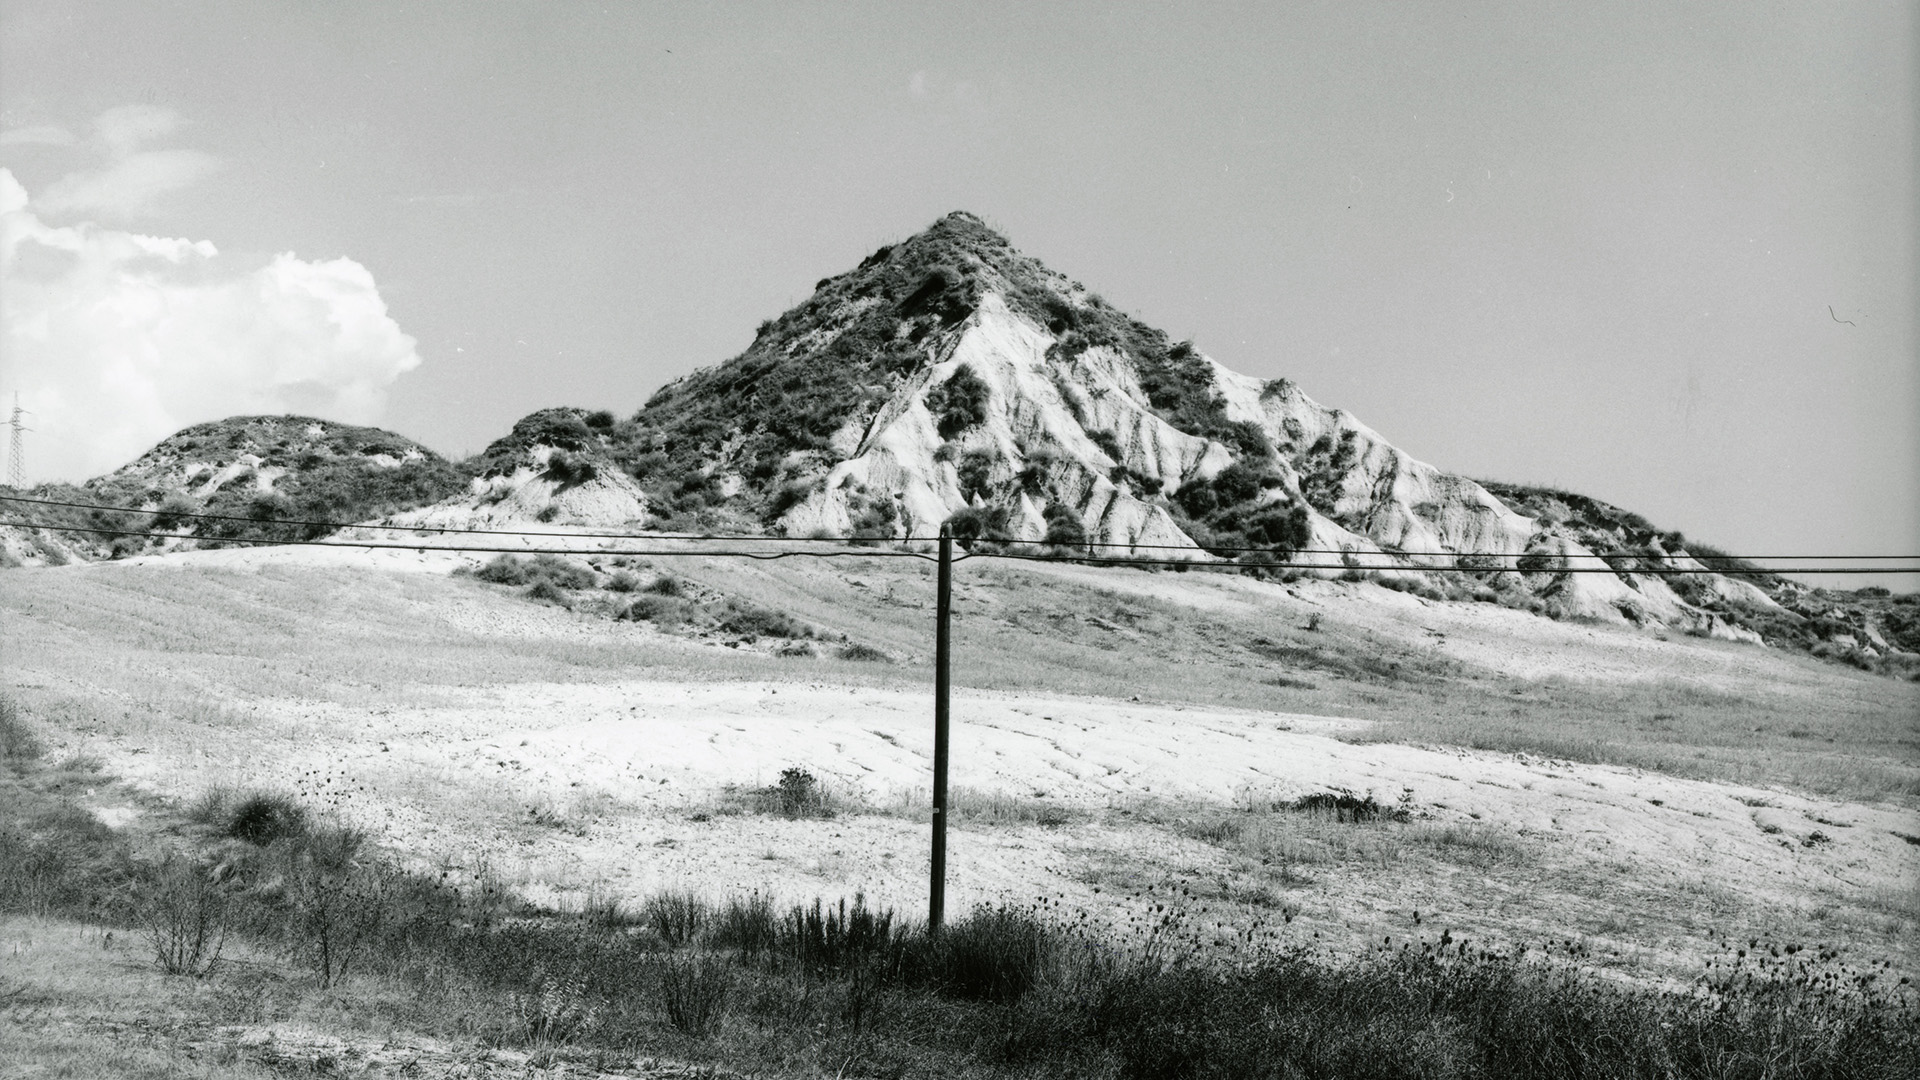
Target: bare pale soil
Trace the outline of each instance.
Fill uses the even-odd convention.
[[[1235,577],[974,562],[957,567],[954,775],[960,809],[950,847],[949,909],[1044,898],[1126,934],[1169,900],[1191,907],[1203,932],[1227,941],[1249,929],[1341,949],[1444,932],[1510,946],[1573,940],[1602,968],[1633,979],[1684,980],[1728,937],[1830,944],[1911,974],[1920,964],[1920,687],[1750,646],[1541,619],[1495,606],[1438,604],[1364,584],[1268,584]],[[891,655],[892,663],[774,655],[773,642],[682,636],[530,601],[515,591],[447,573],[460,560],[421,555],[225,551],[0,575],[0,679],[60,757],[85,756],[122,779],[75,796],[104,823],[139,830],[161,804],[220,786],[285,792],[357,826],[417,867],[503,881],[532,900],[564,908],[682,889],[717,899],[758,890],[786,903],[859,894],[915,917],[924,909],[931,726],[931,567],[869,556],[763,564],[673,558],[672,572],[703,588],[749,598]],[[0,973],[51,1000],[87,997],[44,951],[87,947],[71,928],[13,921],[7,940],[53,942],[0,956]],[[757,811],[754,795],[792,767],[820,778],[833,816],[792,818]],[[1405,810],[1409,820],[1344,824],[1282,809],[1306,794],[1344,789]],[[62,1023],[89,1014],[69,1000]]]

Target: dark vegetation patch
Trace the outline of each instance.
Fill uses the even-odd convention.
[[[1230,464],[1212,479],[1188,481],[1175,493],[1169,508],[1177,523],[1204,548],[1251,567],[1283,564],[1311,541],[1311,517],[1305,505],[1285,493],[1278,473],[1252,465],[1243,459]],[[1235,549],[1255,548],[1252,552]]]
[[[1434,654],[1407,652],[1369,641],[1328,640],[1326,631],[1315,631],[1312,636],[1255,636],[1245,641],[1245,648],[1263,661],[1278,666],[1282,678],[1291,678],[1295,672],[1315,671],[1356,682],[1384,685],[1432,683],[1459,676],[1465,669],[1459,662]]]
[[[1085,544],[1088,538],[1079,514],[1065,503],[1051,503],[1042,511],[1047,530],[1042,541],[1047,545],[1071,548],[1077,548]]]
[[[991,545],[1005,545],[1014,542],[1010,529],[1008,507],[999,505],[965,507],[950,516],[945,524],[956,541],[971,548],[983,543]]]
[[[587,589],[595,586],[599,578],[590,568],[563,557],[547,554],[524,558],[509,554],[501,554],[471,573],[477,579],[491,583],[512,586],[526,586],[544,583],[561,590]]]
[[[811,628],[782,612],[738,599],[728,599],[718,614],[719,627],[725,632],[741,636],[749,641],[764,637],[790,639],[809,638],[815,636]]]
[[[494,585],[515,589],[531,600],[565,607],[579,614],[621,621],[650,623],[659,630],[737,647],[764,642],[788,644],[775,650],[782,656],[804,657],[821,655],[820,648],[806,643],[818,640],[830,652],[837,646],[852,650],[852,659],[886,659],[886,653],[849,642],[845,635],[830,633],[778,609],[708,589],[678,575],[654,569],[648,561],[624,556],[583,561],[546,554],[529,557],[501,554],[477,568],[454,572]]]
[[[549,579],[542,578],[533,582],[527,589],[526,596],[533,600],[568,607],[572,607],[572,599],[568,591]]]
[[[1385,820],[1403,822],[1410,819],[1411,813],[1407,807],[1381,804],[1371,792],[1359,796],[1349,789],[1340,788],[1327,791],[1310,793],[1294,800],[1290,807],[1294,811],[1321,814],[1343,823],[1361,823]]]
[[[1340,521],[1341,517],[1337,512],[1344,479],[1358,462],[1357,431],[1343,430],[1337,437],[1324,434],[1294,459],[1296,470],[1301,479],[1301,494],[1314,509],[1330,519]]]
[[[210,790],[187,809],[190,820],[210,828],[217,834],[264,848],[277,841],[298,838],[306,833],[310,824],[308,812],[295,800],[285,794],[258,791],[241,793],[224,787]]]
[[[952,439],[985,420],[991,394],[990,387],[968,366],[962,365],[944,382],[933,388],[927,395],[927,407],[935,418],[939,434],[944,439]]]

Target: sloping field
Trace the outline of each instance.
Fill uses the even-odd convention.
[[[951,851],[950,907],[1047,896],[1117,927],[1183,889],[1221,935],[1261,922],[1303,939],[1350,944],[1442,929],[1510,943],[1578,937],[1609,967],[1640,974],[1682,974],[1726,934],[1832,941],[1914,971],[1920,844],[1915,687],[1758,648],[1544,620],[1489,605],[1444,605],[1360,584],[1273,585],[1228,576],[969,563],[957,568],[954,780],[961,804]],[[514,590],[449,575],[450,557],[226,551],[0,575],[7,688],[66,754],[92,755],[150,792],[186,800],[216,785],[284,791],[360,826],[419,866],[498,878],[534,900],[563,905],[684,888],[716,898],[757,889],[786,901],[856,894],[917,914],[925,901],[931,567],[877,556],[771,564],[674,558],[671,571],[694,588],[750,599],[892,656],[892,663],[775,655],[771,642],[709,632],[686,637],[527,600]],[[760,812],[785,769],[817,777],[833,817]],[[1405,812],[1355,824],[1290,810],[1303,796],[1343,790]],[[137,824],[144,809],[127,801],[91,808],[113,824]]]

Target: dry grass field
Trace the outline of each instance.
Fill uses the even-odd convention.
[[[1172,950],[1200,965],[1282,954],[1361,973],[1395,950],[1462,941],[1616,986],[1679,993],[1744,945],[1819,948],[1823,964],[1881,970],[1880,986],[1920,972],[1920,686],[1755,647],[1538,618],[1491,605],[1440,604],[1375,586],[973,561],[956,568],[955,823],[948,911],[1014,911],[1117,950]],[[257,793],[364,836],[363,856],[466,896],[496,893],[525,919],[630,920],[642,938],[674,945],[663,897],[700,912],[757,896],[773,910],[858,896],[910,923],[925,910],[932,567],[873,554],[772,564],[678,557],[631,568],[642,577],[671,573],[690,595],[747,598],[811,628],[810,656],[761,637],[606,618],[592,589],[550,604],[451,571],[467,559],[224,551],[0,575],[0,686],[39,753],[13,772],[5,827],[26,840],[69,826],[151,861],[167,849],[212,850],[224,810]],[[701,1063],[765,1075],[1204,1075],[1145,1063],[1123,1041],[1069,1068],[1022,1042],[1012,1005],[957,1020],[910,995],[889,1027],[861,1020],[858,985],[829,1008],[737,986],[711,1019],[691,1024],[669,996],[629,1016],[610,993],[591,1024],[531,967],[517,998],[490,998],[442,972],[436,1002],[388,968],[316,980],[311,956],[237,929],[225,963],[203,979],[161,976],[135,930],[85,918],[17,873],[0,939],[0,1070],[29,1075],[255,1076],[297,1071],[501,1075],[535,1069],[677,1076]],[[653,986],[704,977],[666,953]],[[620,1014],[625,1041],[590,1036]]]

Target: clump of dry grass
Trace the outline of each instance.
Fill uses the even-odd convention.
[[[17,703],[9,696],[0,695],[0,760],[11,762],[25,762],[38,758],[44,751],[41,741],[24,717]]]

